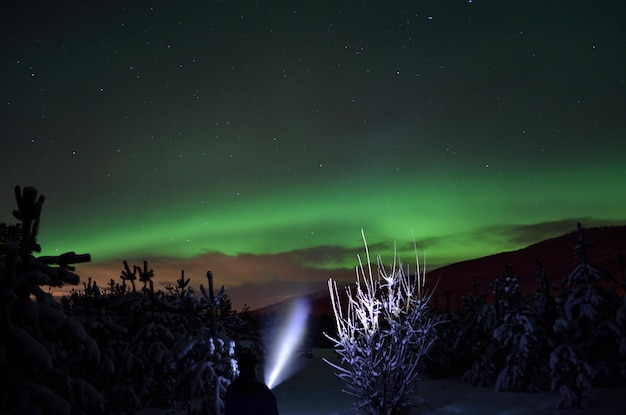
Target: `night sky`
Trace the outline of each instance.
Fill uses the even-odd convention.
[[[392,261],[395,241],[404,263],[414,264],[413,238],[428,268],[521,247],[574,230],[578,220],[588,227],[626,222],[626,5],[623,1],[293,1],[18,1],[3,1],[0,7],[1,58],[0,109],[0,221],[15,224],[13,186],[34,186],[46,197],[39,240],[46,255],[73,251],[92,254],[92,264],[77,267],[83,280],[93,277],[102,285],[119,276],[124,258],[139,265],[145,258],[155,271],[158,288],[179,278],[182,268],[197,289],[208,269],[214,272],[217,285],[226,284],[235,308],[264,306],[290,295],[322,289],[329,277],[352,280],[357,253],[363,253],[361,229],[365,231],[372,254],[381,254],[385,263]]]

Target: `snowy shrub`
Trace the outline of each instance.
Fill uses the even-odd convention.
[[[346,383],[346,392],[354,396],[356,413],[371,415],[396,415],[409,413],[420,402],[410,399],[420,372],[420,362],[435,341],[433,328],[436,323],[430,315],[428,305],[429,296],[424,291],[424,278],[417,268],[413,276],[395,260],[388,271],[378,256],[377,276],[373,275],[367,244],[363,235],[368,263],[364,266],[360,258],[356,271],[356,285],[354,289],[346,288],[347,302],[345,310],[342,306],[341,297],[335,281],[329,280],[329,290],[337,327],[337,336],[328,336],[340,358],[340,365],[325,361],[338,371],[337,375]]]

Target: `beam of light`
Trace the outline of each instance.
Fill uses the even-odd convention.
[[[306,324],[309,311],[309,303],[303,300],[298,300],[293,305],[285,325],[281,327],[278,335],[270,341],[268,346],[269,356],[267,363],[265,374],[265,383],[271,389],[285,380],[296,371],[298,366],[295,360],[297,348],[305,334]]]

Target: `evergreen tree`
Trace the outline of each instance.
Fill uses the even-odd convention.
[[[79,281],[72,264],[90,260],[89,254],[80,255],[70,252],[57,256],[34,256],[32,252],[40,252],[41,248],[37,242],[41,210],[45,199],[32,187],[21,188],[16,185],[15,192],[18,209],[12,213],[20,222],[21,235],[18,240],[5,244],[5,257],[0,268],[0,351],[0,406],[8,413],[32,414],[43,413],[67,414],[74,413],[101,413],[104,409],[103,397],[86,378],[77,374],[81,366],[101,360],[100,350],[94,339],[87,335],[79,321],[65,313],[58,302],[41,287],[56,287],[67,283],[76,285]]]
[[[619,368],[619,354],[610,322],[614,317],[620,305],[620,298],[603,283],[610,281],[616,282],[608,272],[587,260],[587,248],[593,244],[585,242],[582,225],[578,223],[577,243],[574,249],[581,262],[566,278],[563,291],[560,296],[560,316],[554,324],[554,330],[558,337],[558,344],[549,357],[552,377],[552,388],[561,392],[559,407],[578,407],[588,405],[588,394],[595,382],[611,378],[614,374],[615,368]]]

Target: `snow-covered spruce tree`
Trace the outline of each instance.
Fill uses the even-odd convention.
[[[557,301],[552,292],[558,290],[558,287],[552,283],[551,275],[548,270],[541,261],[537,260],[537,276],[536,281],[539,286],[531,296],[531,306],[534,311],[537,312],[546,323],[552,325],[558,316],[558,306]]]
[[[445,307],[448,311],[445,318],[446,323],[436,328],[442,327],[448,333],[439,339],[439,343],[450,343],[448,352],[451,356],[451,360],[456,362],[451,373],[456,374],[463,374],[471,368],[475,360],[477,351],[482,349],[482,345],[486,345],[491,337],[491,333],[485,333],[483,329],[484,327],[480,319],[481,313],[485,306],[488,293],[479,293],[479,284],[474,277],[471,284],[473,288],[471,295],[461,297],[460,302],[462,306],[451,313],[449,306]]]
[[[33,256],[33,252],[41,252],[37,240],[41,210],[45,199],[32,187],[21,188],[16,185],[15,192],[18,209],[12,213],[21,223],[21,235],[17,243],[8,243],[4,260],[0,264],[0,403],[3,413],[36,414],[94,414],[101,413],[104,408],[103,396],[84,377],[76,375],[76,369],[89,362],[99,362],[101,357],[98,345],[85,331],[80,322],[63,311],[59,303],[41,287],[56,287],[67,283],[76,285],[79,280],[71,264],[88,261],[89,254],[80,255],[70,252],[57,256]]]
[[[620,367],[620,371],[623,378],[626,379],[626,296],[624,296],[621,307],[617,310],[615,320],[612,324],[612,328],[614,333],[616,337],[616,341],[618,345],[619,349],[619,353],[621,357]]]
[[[554,338],[552,326],[556,317],[556,302],[550,294],[551,286],[548,273],[539,262],[537,280],[540,284],[539,288],[532,297],[527,298],[520,296],[519,285],[515,284],[512,288],[516,300],[504,308],[509,311],[503,316],[503,321],[493,332],[494,339],[498,341],[506,355],[504,365],[497,378],[495,384],[496,391],[532,392],[549,390],[550,383],[549,355],[554,346]]]
[[[520,309],[521,297],[517,278],[513,276],[512,268],[509,264],[505,264],[505,270],[503,282],[497,277],[492,285],[491,283],[494,300],[482,306],[473,323],[475,327],[472,331],[475,341],[470,347],[474,356],[474,360],[471,366],[463,375],[463,379],[475,386],[491,386],[496,382],[498,374],[505,367],[506,357],[506,351],[502,343],[494,337],[495,329],[504,323],[504,318],[507,314],[516,312]]]
[[[619,262],[621,270],[621,282],[616,288],[617,293],[622,297],[622,304],[616,312],[615,319],[610,324],[612,330],[615,336],[621,358],[620,365],[620,372],[623,379],[626,380],[626,274],[624,271],[624,260],[620,255]]]
[[[600,285],[602,281],[615,281],[607,271],[589,262],[587,256],[586,250],[591,244],[585,242],[582,226],[579,222],[577,244],[573,249],[582,262],[569,274],[564,284],[565,288],[560,297],[561,305],[560,309],[561,315],[554,325],[554,330],[558,337],[559,342],[550,355],[550,365],[552,377],[552,390],[559,390],[561,397],[558,407],[562,408],[586,406],[590,403],[587,394],[599,380],[610,381],[620,366],[618,346],[610,324],[615,317],[620,305],[620,300],[616,293],[604,285]]]
[[[377,276],[373,272],[366,240],[362,231],[367,261],[365,267],[359,256],[359,264],[356,268],[356,285],[354,289],[346,287],[347,304],[344,310],[336,282],[330,279],[328,285],[337,327],[337,336],[327,336],[334,344],[335,349],[340,357],[340,364],[325,361],[337,371],[337,376],[346,383],[345,392],[355,397],[355,412],[365,415],[398,415],[411,413],[421,402],[412,396],[420,374],[420,360],[424,357],[435,341],[433,327],[437,324],[429,311],[428,302],[430,296],[424,290],[425,274],[420,274],[419,263],[413,276],[394,256],[394,263],[387,271],[379,255],[377,263]]]
[[[533,392],[544,391],[549,388],[550,371],[548,365],[548,358],[553,342],[546,329],[541,323],[541,316],[531,310],[523,310],[505,315],[503,323],[497,327],[493,334],[494,338],[499,341],[506,353],[505,365],[496,379],[495,386],[495,391]]]
[[[479,284],[475,277],[471,283],[472,290],[468,295],[460,297],[452,297],[449,288],[444,291],[445,304],[442,308],[435,301],[431,309],[435,313],[441,313],[442,324],[435,325],[434,329],[437,340],[437,347],[430,350],[424,366],[429,379],[447,377],[451,375],[462,375],[470,368],[475,359],[473,351],[476,345],[483,344],[485,338],[492,337],[482,332],[482,325],[477,324],[477,315],[485,304],[487,293],[479,294]],[[455,304],[457,306],[452,309],[451,304]]]

